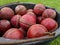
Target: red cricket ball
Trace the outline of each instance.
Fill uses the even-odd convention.
[[[28,30],[27,35],[28,38],[34,38],[44,36],[46,35],[44,33],[49,31],[42,25],[40,24],[34,24],[36,25],[32,25]]]
[[[16,15],[12,17],[11,22],[12,26],[16,28],[20,27],[19,24],[21,16],[20,15]]]
[[[23,33],[21,33],[23,32],[16,28],[12,28],[7,31],[6,32],[3,36],[4,38],[13,39],[23,39],[24,37]]]
[[[46,9],[44,5],[42,4],[36,4],[34,7],[34,13],[38,15],[39,13],[39,15],[42,14],[45,9]]]
[[[45,18],[55,18],[56,17],[56,13],[55,10],[51,9],[47,9],[43,12],[42,16]]]
[[[26,14],[27,10],[25,6],[23,5],[20,5],[16,6],[15,10],[16,14],[18,14],[22,15]]]
[[[49,30],[47,31],[52,31],[56,30],[56,29],[58,26],[57,22],[51,18],[47,18],[45,19],[40,23],[43,25]]]
[[[0,18],[3,19],[9,19],[9,20],[14,16],[14,12],[11,8],[7,7],[3,7],[0,11]]]

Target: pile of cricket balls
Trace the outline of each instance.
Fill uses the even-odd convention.
[[[12,39],[20,39],[31,38],[35,38],[45,36],[50,34],[55,31],[58,27],[58,23],[55,21],[56,15],[56,11],[52,9],[48,8],[50,9],[46,9],[46,7],[42,4],[36,4],[33,9],[28,9],[23,5],[18,5],[14,8],[16,9],[14,10],[9,7],[4,7],[0,9],[0,35],[5,38]]]

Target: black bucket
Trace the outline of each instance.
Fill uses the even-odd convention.
[[[58,26],[59,26],[56,30],[55,32],[56,32],[55,36],[51,39],[44,40],[40,41],[36,41],[32,42],[34,41],[27,42],[25,43],[26,42],[19,43],[23,40],[14,40],[6,39],[2,37],[0,37],[0,44],[4,44],[8,45],[6,44],[11,45],[49,45],[51,41],[52,41],[58,37],[60,35],[60,14],[56,9],[52,8],[50,9],[52,9],[56,11],[57,16],[56,17],[56,21],[58,22]],[[17,5],[23,5],[28,9],[33,9],[35,5],[36,4],[30,3],[11,3],[11,4],[0,6],[0,10],[3,6],[4,8],[6,6],[12,8],[14,10]],[[46,6],[46,8],[50,8],[51,7]]]

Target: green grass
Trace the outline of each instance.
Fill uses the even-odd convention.
[[[53,7],[54,8],[58,10],[59,12],[60,10],[60,0],[0,0],[0,5],[2,5],[14,2],[19,2],[17,1],[22,2],[28,2],[37,3],[35,4],[40,3],[41,3],[47,6]],[[50,45],[60,45],[60,37],[58,37],[58,38],[53,41],[52,41]]]

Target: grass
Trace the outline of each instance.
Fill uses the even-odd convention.
[[[19,2],[17,1],[22,2],[28,2],[37,3],[35,4],[41,3],[47,6],[53,7],[54,8],[58,10],[59,12],[60,10],[60,0],[0,0],[0,5],[2,5],[14,2]],[[60,45],[60,37],[58,37],[58,38],[51,42],[52,43],[48,45]]]

